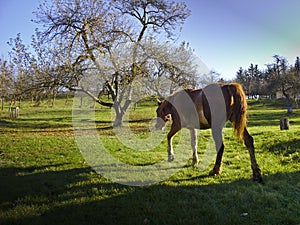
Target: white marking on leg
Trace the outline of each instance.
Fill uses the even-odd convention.
[[[195,129],[190,129],[191,143],[192,148],[193,152],[193,157],[192,166],[194,166],[198,164],[199,160],[198,161],[197,146],[197,130]]]

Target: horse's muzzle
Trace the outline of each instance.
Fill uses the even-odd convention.
[[[163,119],[159,118],[157,118],[155,126],[156,131],[157,130],[164,130],[165,126],[165,121]]]

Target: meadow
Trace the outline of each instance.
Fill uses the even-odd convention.
[[[186,165],[168,178],[154,184],[142,186],[131,186],[119,184],[99,174],[88,164],[78,148],[72,117],[73,102],[58,99],[54,108],[47,101],[35,108],[30,102],[22,102],[19,119],[13,120],[9,119],[7,109],[0,111],[0,225],[27,224],[118,224],[179,224],[300,224],[300,110],[295,109],[292,114],[287,115],[284,104],[271,100],[249,101],[248,128],[255,141],[256,157],[262,172],[264,183],[260,184],[252,181],[249,154],[242,143],[237,142],[229,125],[224,130],[224,139],[225,147],[222,175],[215,177],[207,176],[213,165],[213,158],[206,168],[188,166],[192,160],[187,160]],[[93,123],[107,151],[114,157],[133,166],[145,166],[167,159],[166,147],[166,139],[152,151],[136,151],[123,144],[115,134],[111,121],[111,110],[97,105]],[[131,109],[128,116],[129,126],[133,135],[142,140],[149,138],[149,124],[155,116],[156,105],[155,101],[149,100],[138,104],[136,110]],[[210,130],[200,132],[198,150],[201,158],[210,138]],[[283,117],[289,118],[290,130],[279,131],[279,120]],[[189,146],[185,151],[187,156],[191,158],[191,150]],[[179,141],[175,139],[175,144]]]

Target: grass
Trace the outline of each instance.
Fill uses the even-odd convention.
[[[19,120],[9,120],[7,110],[0,112],[0,224],[148,224],[300,224],[299,212],[300,205],[300,112],[296,109],[292,115],[287,115],[285,108],[273,102],[253,101],[249,103],[249,130],[255,141],[257,159],[264,177],[264,184],[257,184],[250,179],[251,172],[249,156],[244,146],[236,141],[230,127],[224,129],[225,151],[223,161],[223,174],[215,178],[207,175],[214,163],[210,159],[207,168],[184,166],[169,178],[148,186],[128,186],[115,183],[95,172],[84,159],[77,146],[72,121],[72,103],[65,104],[65,100],[59,100],[53,109],[45,104],[35,108],[28,102],[22,103]],[[121,161],[134,166],[147,166],[167,158],[165,140],[150,151],[134,151],[129,146],[138,138],[147,141],[149,137],[149,124],[155,115],[155,103],[139,104],[136,111],[131,110],[128,125],[132,131],[132,135],[125,144],[119,140],[111,126],[111,110],[96,106],[95,125],[101,141],[110,154]],[[203,157],[211,131],[200,131],[199,154]],[[291,124],[290,130],[279,131],[279,119],[283,117],[288,117]],[[191,156],[191,149],[184,149],[187,156]],[[178,135],[174,141],[175,145],[181,141]],[[178,156],[181,149],[177,149],[174,156]],[[94,125],[94,120],[86,122]],[[190,165],[191,160],[185,164]]]

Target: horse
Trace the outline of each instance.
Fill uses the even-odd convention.
[[[224,149],[222,130],[225,125],[226,121],[230,121],[234,130],[238,140],[243,140],[245,145],[249,152],[250,156],[251,166],[253,174],[252,179],[258,182],[262,182],[261,171],[257,163],[255,156],[254,142],[253,138],[249,133],[247,129],[247,101],[242,86],[237,83],[222,84],[220,83],[209,85],[202,89],[184,89],[176,92],[169,96],[163,101],[158,100],[157,117],[155,127],[160,130],[164,129],[167,122],[172,121],[171,128],[167,135],[168,147],[168,161],[174,161],[174,154],[172,144],[172,139],[175,134],[183,128],[190,129],[191,143],[193,154],[192,166],[198,165],[197,144],[197,129],[212,129],[212,134],[216,147],[217,154],[214,166],[209,175],[215,176],[221,174],[221,166]]]

